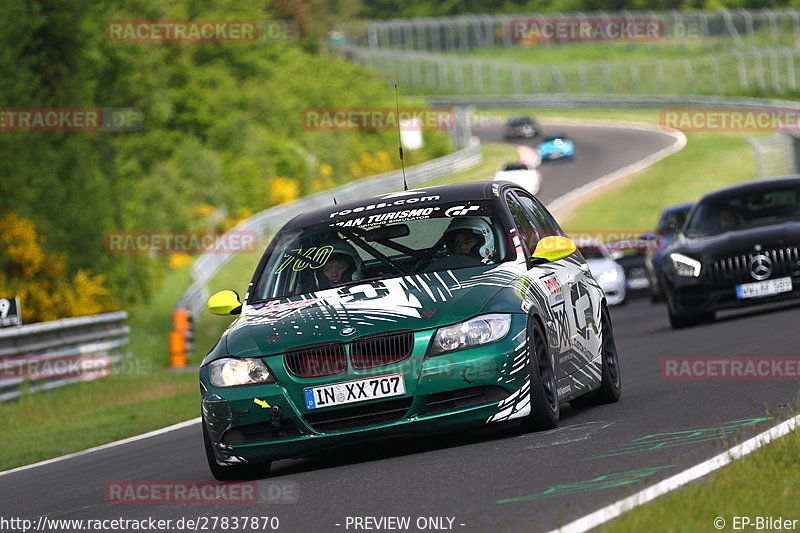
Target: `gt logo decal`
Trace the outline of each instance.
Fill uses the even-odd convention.
[[[445,212],[445,216],[451,217],[455,216],[459,216],[468,215],[470,211],[474,211],[480,209],[480,206],[466,206],[460,205],[449,208]]]

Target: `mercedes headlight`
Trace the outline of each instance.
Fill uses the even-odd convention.
[[[217,387],[228,387],[242,385],[261,383],[274,383],[275,381],[265,364],[259,359],[222,358],[214,361],[210,364],[209,372],[211,384]]]
[[[435,355],[469,348],[497,341],[505,337],[510,329],[511,315],[505,314],[489,314],[473,318],[461,323],[439,328],[436,333],[429,354]]]
[[[601,283],[610,283],[616,281],[619,277],[619,273],[617,269],[613,269],[601,273],[597,278],[597,281]]]
[[[670,256],[675,270],[678,275],[690,277],[699,277],[701,270],[701,263],[695,259],[679,253],[671,253]]]

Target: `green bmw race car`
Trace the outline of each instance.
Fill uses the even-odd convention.
[[[238,316],[203,361],[200,370],[204,440],[211,473],[219,480],[255,478],[268,474],[273,460],[302,456],[358,440],[398,435],[433,433],[518,419],[526,429],[547,429],[557,426],[561,404],[611,403],[620,399],[620,369],[605,297],[579,251],[537,199],[511,182],[466,183],[399,192],[320,209],[295,217],[277,233],[261,259],[242,303],[234,291],[221,291],[208,300],[211,313]]]

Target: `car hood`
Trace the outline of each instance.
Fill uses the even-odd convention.
[[[270,301],[262,304],[244,306],[242,314],[225,333],[228,355],[250,357],[277,354],[306,345],[335,341],[349,341],[357,337],[398,330],[421,330],[459,322],[476,315],[493,296],[520,275],[519,266],[513,263],[506,263],[501,265],[473,267],[380,280]],[[354,332],[345,336],[346,328],[353,328]]]
[[[706,237],[690,237],[681,233],[666,249],[667,253],[677,252],[691,255],[707,261],[738,254],[753,252],[756,245],[760,245],[762,249],[767,249],[800,245],[800,222],[793,221],[780,224],[747,228],[736,231],[731,231]]]

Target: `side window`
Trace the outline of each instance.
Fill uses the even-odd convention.
[[[535,199],[520,191],[517,194],[522,204],[532,218],[537,227],[541,229],[540,238],[556,235],[561,236],[565,235],[563,231],[550,213]]]
[[[506,201],[521,241],[528,257],[530,257],[535,249],[539,239],[538,233],[531,220],[529,215],[517,196],[510,192],[506,194]]]

